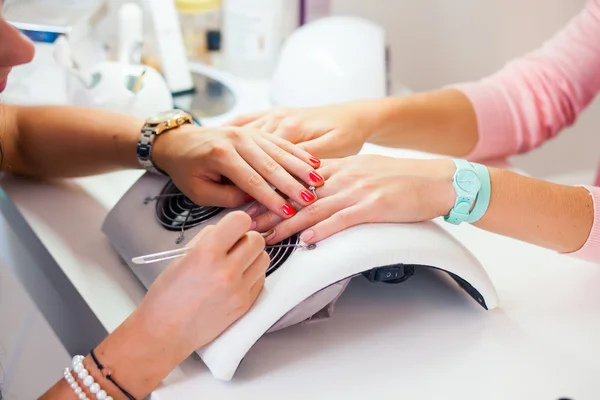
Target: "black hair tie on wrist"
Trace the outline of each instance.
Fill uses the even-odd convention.
[[[105,374],[104,371],[104,367],[99,361],[96,357],[94,353],[94,349],[90,350],[90,354],[97,368],[101,371],[102,375],[116,386],[128,399],[133,400],[137,400],[133,396],[120,386],[114,380],[109,372]]]

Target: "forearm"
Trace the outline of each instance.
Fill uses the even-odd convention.
[[[468,98],[459,90],[449,89],[400,97],[392,97],[372,102],[367,107],[367,112],[376,113],[376,129],[367,140],[372,143],[385,146],[412,149],[432,153],[460,157],[464,157],[475,147],[478,137],[476,116],[472,105]]]
[[[489,168],[491,181],[491,197],[489,207],[484,216],[474,225],[482,229],[514,238],[563,253],[575,252],[582,247],[588,238],[594,219],[593,201],[588,190],[582,187],[565,186],[523,176],[504,170]]]
[[[145,320],[141,312],[137,311],[101,343],[96,348],[94,352],[100,363],[107,369],[111,371],[112,377],[120,386],[137,399],[143,398],[156,388],[163,379],[180,363],[191,354],[192,350],[187,349],[188,344],[178,342],[165,335],[167,329],[153,329],[152,324]],[[94,379],[107,394],[117,400],[127,400],[126,396],[98,370],[91,356],[87,355],[83,363],[86,369]],[[39,399],[46,400],[77,398],[73,395],[73,390],[63,379],[58,382]],[[90,399],[95,398],[83,384],[81,379],[77,379],[79,386],[86,391]]]
[[[18,107],[7,106],[5,109],[8,134],[0,136],[2,140],[3,154],[2,170],[17,174],[41,177],[68,177],[89,175],[107,172],[118,169],[137,167],[136,146],[143,121],[126,115],[95,109],[60,106]]]

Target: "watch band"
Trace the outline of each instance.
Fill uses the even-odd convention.
[[[483,165],[475,163],[472,163],[480,180],[481,185],[475,204],[468,217],[466,222],[473,223],[481,219],[488,209],[491,196],[491,183],[489,171],[487,167]]]
[[[460,188],[456,182],[457,174],[461,171],[471,170],[474,174],[476,171],[473,165],[464,159],[453,159],[456,169],[455,175],[453,177],[453,185],[456,191],[457,196],[454,205],[448,215],[444,216],[445,221],[455,225],[458,225],[463,222],[467,221],[474,203],[475,203],[477,195],[469,196],[467,192]]]
[[[167,174],[155,167],[151,159],[152,151],[152,146],[154,142],[156,135],[153,129],[148,127],[144,127],[141,132],[138,142],[137,149],[137,157],[140,164],[143,168],[149,172],[157,174],[166,175]]]

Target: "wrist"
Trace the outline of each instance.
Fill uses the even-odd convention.
[[[179,341],[176,334],[170,335],[169,328],[153,329],[154,324],[138,309],[121,325],[93,350],[98,360],[111,375],[112,379],[137,399],[143,398],[156,388],[164,378],[178,365],[190,355],[192,351]],[[84,363],[96,381],[116,399],[126,398],[115,385],[106,378],[101,371],[97,369],[93,360],[89,354]]]
[[[426,192],[423,197],[428,200],[434,217],[440,217],[448,215],[455,203],[456,197],[456,192],[453,186],[453,178],[456,167],[451,159],[438,159],[434,160],[429,160],[429,166],[426,173],[430,179],[430,183],[426,188]]]
[[[203,128],[190,124],[186,124],[174,129],[162,133],[156,136],[153,145],[151,159],[156,168],[167,173],[171,170],[171,161],[178,159],[176,152],[178,148],[177,143],[185,143],[185,139],[180,138],[182,135],[186,135],[191,129],[203,129]]]
[[[399,123],[405,118],[404,114],[408,100],[404,97],[390,97],[379,100],[371,101],[366,111],[371,115],[372,124],[372,128],[368,136],[365,140],[372,143],[383,145],[388,145],[389,141],[388,137],[390,132],[398,133],[398,130],[402,128]]]

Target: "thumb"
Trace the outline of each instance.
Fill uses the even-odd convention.
[[[326,134],[311,140],[298,144],[298,146],[313,156],[320,159],[329,158],[334,158],[336,154],[340,153],[340,142],[339,138],[335,138],[331,133],[326,133]]]
[[[240,127],[248,124],[266,115],[269,110],[263,110],[258,112],[243,114],[238,116],[227,122],[222,125],[226,126],[236,126]]]

